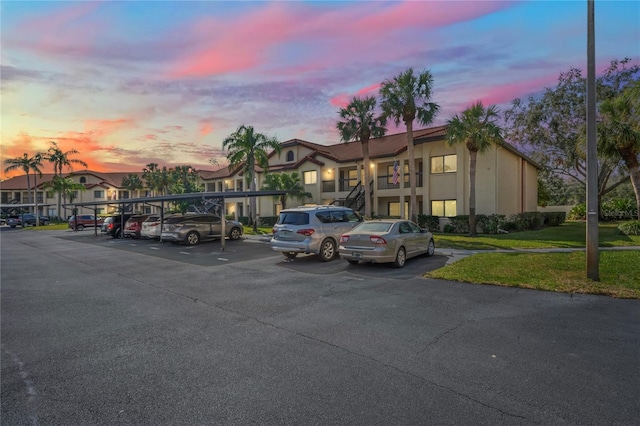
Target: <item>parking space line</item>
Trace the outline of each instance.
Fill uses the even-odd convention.
[[[219,258],[216,259],[224,261],[229,261],[229,259],[217,257]]]
[[[179,253],[187,255],[189,255],[192,253],[181,251]]]

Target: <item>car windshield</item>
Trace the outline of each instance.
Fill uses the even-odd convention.
[[[364,232],[381,233],[388,232],[392,225],[392,223],[386,222],[364,222],[355,227],[350,233],[359,232]]]

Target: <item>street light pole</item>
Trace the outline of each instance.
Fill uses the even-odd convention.
[[[598,193],[596,129],[596,104],[595,51],[595,35],[594,0],[587,0],[587,18],[588,22],[587,35],[587,97],[586,101],[587,111],[586,121],[587,125],[587,215],[586,243],[586,258],[587,278],[599,282],[598,222]]]

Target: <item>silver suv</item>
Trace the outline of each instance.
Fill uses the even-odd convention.
[[[195,245],[202,241],[217,239],[221,237],[222,231],[222,222],[219,216],[207,214],[188,214],[182,215],[175,215],[167,217],[162,226],[161,237],[162,241],[169,241],[175,243],[179,243],[183,242],[189,245]],[[225,225],[225,232],[227,237],[231,240],[237,240],[241,238],[243,233],[243,225],[239,222],[230,220],[226,220]]]
[[[324,205],[326,206],[307,206],[282,210],[279,215],[277,223],[273,226],[273,236],[270,242],[271,248],[276,251],[282,252],[286,259],[294,259],[299,253],[314,254],[319,255],[322,261],[330,261],[336,257],[338,253],[337,247],[342,234],[349,231],[363,220],[359,215],[350,208]]]

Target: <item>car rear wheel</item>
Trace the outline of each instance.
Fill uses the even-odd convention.
[[[283,254],[286,259],[293,259],[297,257],[298,253],[294,252],[284,252]]]
[[[326,239],[321,243],[320,257],[323,262],[327,262],[332,260],[336,255],[336,245],[334,241],[330,239]]]
[[[230,241],[231,240],[237,240],[239,239],[241,235],[241,231],[239,228],[235,227],[233,228],[232,228],[229,234]]]
[[[393,264],[393,266],[397,268],[401,268],[405,265],[406,261],[406,251],[404,247],[400,247],[400,248],[397,253],[396,258]]]
[[[426,255],[427,256],[433,256],[435,251],[435,244],[433,240],[430,240],[428,244],[428,249]]]
[[[84,229],[84,225],[80,224],[76,226],[76,230],[78,231],[82,231]]]
[[[199,243],[200,238],[199,234],[195,231],[191,231],[187,234],[186,239],[186,243],[189,245],[195,245]]]

